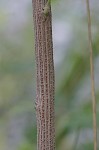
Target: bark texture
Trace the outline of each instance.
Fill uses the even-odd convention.
[[[34,23],[35,39],[35,53],[36,57],[37,73],[37,81],[36,106],[37,126],[37,150],[55,150],[55,136],[54,117],[54,83],[55,85],[54,78],[54,71],[53,52],[52,32],[51,12],[51,6],[49,15],[45,18],[44,14],[43,13],[43,9],[45,5],[47,2],[47,0],[32,0],[33,4]]]

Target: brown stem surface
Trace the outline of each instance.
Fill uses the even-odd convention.
[[[54,71],[53,52],[52,32],[52,23],[51,10],[51,6],[49,14],[45,20],[45,17],[43,13],[42,13],[45,6],[47,2],[47,0],[32,0],[33,4],[34,25],[35,39],[35,51],[36,59],[37,75],[37,79],[36,106],[37,126],[37,150],[55,150],[55,136],[54,117],[54,83],[55,85],[54,78]]]
[[[91,75],[91,90],[92,96],[93,110],[93,121],[94,135],[94,150],[97,150],[97,129],[96,114],[96,101],[95,92],[95,88],[94,73],[94,67],[93,63],[94,65],[93,58],[93,53],[92,40],[91,25],[91,20],[90,9],[89,0],[86,0],[87,9],[88,21],[88,34],[89,42],[90,56],[90,61]]]

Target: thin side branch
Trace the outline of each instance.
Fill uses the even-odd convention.
[[[91,88],[92,96],[93,110],[93,120],[94,134],[94,150],[97,150],[97,128],[96,113],[96,101],[95,92],[95,88],[94,73],[94,69],[93,58],[93,54],[92,39],[91,26],[91,22],[90,7],[89,0],[86,0],[87,9],[88,21],[88,34],[89,42],[90,56],[90,61],[91,75]]]

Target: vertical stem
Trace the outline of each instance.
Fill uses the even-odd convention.
[[[97,150],[97,129],[96,114],[96,105],[95,90],[94,76],[94,72],[93,57],[93,52],[92,41],[91,26],[91,20],[90,9],[89,0],[86,0],[87,8],[88,22],[88,32],[89,42],[90,56],[90,61],[91,75],[91,88],[92,96],[93,110],[93,120],[94,134],[94,150]]]
[[[52,23],[51,10],[51,6],[50,8],[50,12],[48,16],[46,21],[44,21],[43,17],[44,17],[42,13],[43,9],[47,2],[47,0],[32,0],[33,4],[34,25],[35,39],[35,53],[36,57],[37,75],[37,91],[36,95],[37,95],[36,102],[36,106],[37,126],[37,149],[40,150],[55,150],[55,136],[54,117],[54,83],[55,85],[54,76],[54,71],[53,52],[52,32]]]

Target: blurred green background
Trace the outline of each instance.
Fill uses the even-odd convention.
[[[93,133],[92,112],[90,80],[90,75],[89,52],[88,45],[87,30],[86,1],[78,0],[72,1],[74,0],[54,0],[52,4],[53,20],[53,30],[54,52],[55,71],[56,81],[55,109],[56,115],[55,123],[56,131],[56,150],[93,150]],[[35,99],[35,83],[36,77],[35,64],[34,41],[33,21],[32,16],[32,0],[0,0],[0,150],[36,150],[36,121],[34,105]],[[97,103],[97,126],[99,127],[99,82],[99,14],[99,4],[98,0],[94,1],[90,0],[91,4],[92,27],[93,45],[94,53],[95,75],[95,84]],[[99,130],[96,131],[99,133]]]

